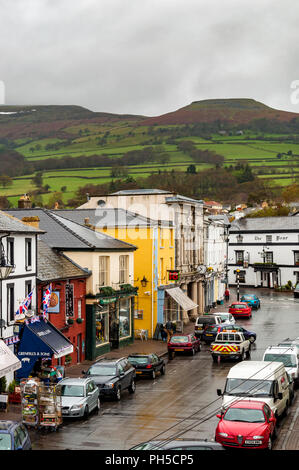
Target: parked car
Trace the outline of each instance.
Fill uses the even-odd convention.
[[[255,309],[259,309],[261,305],[260,300],[256,295],[252,294],[246,294],[241,297],[241,302],[243,302],[247,303],[250,307]]]
[[[201,341],[204,341],[206,345],[214,341],[218,333],[221,329],[221,325],[210,325],[206,327],[201,337]]]
[[[203,315],[197,317],[195,323],[195,329],[194,333],[196,337],[200,338],[204,330],[208,325],[221,324],[222,322],[221,318],[217,315]]]
[[[135,368],[131,365],[127,358],[123,357],[118,359],[101,359],[93,364],[87,371],[82,371],[85,377],[89,377],[92,378],[98,387],[100,392],[100,397],[109,397],[119,401],[121,398],[121,392],[127,389],[131,394],[135,393],[136,387],[136,381],[135,383],[136,373]]]
[[[220,317],[222,323],[227,324],[225,325],[230,324],[234,325],[236,322],[236,321],[232,314],[228,312],[216,312],[218,313],[213,313],[212,315]]]
[[[79,417],[83,417],[87,418],[92,411],[100,409],[100,400],[98,388],[93,380],[89,378],[65,378],[59,382],[56,388],[61,397],[62,403],[62,416],[72,418]]]
[[[294,298],[298,298],[299,296],[299,283],[297,284],[296,285],[293,291]]]
[[[199,339],[195,335],[191,334],[185,335],[173,335],[170,339],[168,343],[168,351],[169,359],[173,359],[175,353],[180,352],[190,352],[193,356],[197,352],[199,352],[201,348],[201,344]]]
[[[144,375],[150,377],[155,380],[157,372],[160,372],[163,376],[165,373],[165,362],[163,358],[159,358],[155,353],[147,354],[142,354],[137,353],[135,354],[131,354],[128,356],[128,360],[135,369],[137,375]]]
[[[242,317],[251,318],[252,314],[252,310],[250,306],[248,306],[248,304],[244,302],[235,302],[231,304],[229,308],[229,313],[230,313],[235,317]]]
[[[155,440],[141,443],[137,445],[130,449],[131,450],[184,450],[225,450],[225,448],[220,444],[213,441],[203,440],[172,439],[174,440]]]
[[[278,343],[278,346],[285,347],[296,347],[299,354],[299,340],[298,338],[292,339],[288,338],[282,341],[283,342]]]
[[[31,450],[32,448],[30,438],[27,430],[25,426],[21,422],[17,422],[9,420],[0,420],[0,450]]]
[[[227,408],[223,414],[218,414],[219,421],[216,429],[215,436],[216,442],[221,443],[223,446],[237,448],[272,449],[273,440],[276,436],[276,419],[272,410],[264,401],[258,401],[242,400],[234,403]]]
[[[272,362],[274,361],[283,363],[286,371],[293,379],[297,386],[299,383],[299,357],[298,350],[296,346],[271,346],[266,349],[263,357],[263,361],[267,361]]]
[[[252,343],[254,343],[256,340],[256,333],[248,330],[241,326],[236,324],[234,325],[227,325],[219,326],[219,331],[221,331],[224,329],[228,331],[234,331],[243,333],[244,336],[246,340],[248,340]]]

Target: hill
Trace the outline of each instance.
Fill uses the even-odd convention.
[[[299,114],[274,109],[252,99],[211,99],[209,100],[195,101],[189,105],[172,112],[155,117],[147,119],[141,124],[146,125],[177,125],[201,123],[208,123],[218,121],[226,122],[234,125],[247,124],[256,119],[265,119],[276,120],[284,122],[299,118]]]

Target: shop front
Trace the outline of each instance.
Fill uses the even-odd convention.
[[[17,370],[21,368],[22,365],[20,360],[17,358],[8,345],[6,345],[4,341],[0,339],[0,378],[13,373]]]
[[[17,372],[17,379],[27,378],[32,372],[36,366],[37,361],[41,362],[44,360],[50,361],[53,359],[60,359],[60,358],[73,353],[73,345],[54,325],[40,317],[36,317],[34,322],[29,322],[24,324],[20,333],[20,341],[17,350],[17,357],[21,363],[21,367]]]
[[[133,324],[133,318],[135,301],[135,297],[132,292],[128,293],[118,291],[115,295],[110,297],[102,295],[97,296],[96,301],[87,298],[86,309],[86,358],[92,360],[114,349],[117,349],[133,342],[134,335]]]

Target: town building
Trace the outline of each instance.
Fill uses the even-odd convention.
[[[37,296],[36,291],[37,265],[37,239],[38,235],[43,234],[42,230],[29,226],[7,213],[0,211],[0,247],[1,251],[0,270],[0,300],[1,304],[0,319],[0,338],[8,347],[13,355],[15,354],[17,345],[19,341],[19,332],[18,328],[15,324],[15,315],[20,305],[25,299],[28,294],[33,291],[31,303],[31,309],[36,309]],[[8,384],[13,381],[15,368],[7,368],[5,375]]]
[[[163,221],[174,225],[175,260],[174,263],[174,269],[178,271],[178,279],[177,284],[186,296],[190,298],[194,305],[192,309],[188,310],[183,310],[183,318],[194,317],[204,312],[204,276],[203,269],[204,261],[203,238],[203,202],[182,196],[176,193],[157,189],[142,189],[138,190],[124,190],[108,195],[103,195],[88,197],[87,202],[79,207],[79,209],[116,208],[121,208],[158,222]],[[163,289],[159,289],[161,298],[161,303],[165,293]],[[184,306],[190,309],[190,304]]]
[[[299,281],[299,217],[285,217],[251,218],[243,218],[232,222],[229,232],[229,256],[228,260],[229,272],[229,284],[235,285],[239,282],[240,285],[259,287],[272,288],[285,285],[290,281],[293,286]]]
[[[134,341],[134,325],[133,320],[135,300],[137,292],[132,284],[134,277],[134,253],[136,246],[121,241],[102,233],[96,232],[89,227],[80,225],[45,209],[12,209],[8,211],[19,219],[30,216],[39,217],[39,226],[45,231],[39,238],[51,248],[66,256],[84,270],[90,272],[86,285],[86,337],[85,358],[92,360],[114,348],[119,348]],[[127,283],[123,283],[123,261],[127,267]]]

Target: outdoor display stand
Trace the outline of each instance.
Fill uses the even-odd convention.
[[[56,431],[62,423],[61,404],[61,396],[56,391],[56,385],[51,385],[47,386],[37,378],[22,379],[20,383],[21,389],[22,417],[22,421],[25,425],[34,427],[38,429],[48,428]]]

